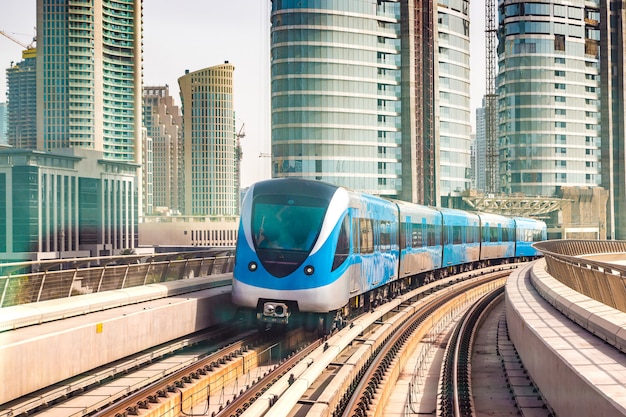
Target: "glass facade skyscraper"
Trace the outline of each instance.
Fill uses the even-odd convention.
[[[153,177],[153,205],[156,211],[167,210],[168,213],[177,213],[184,212],[182,188],[183,172],[182,154],[183,150],[182,135],[182,115],[180,109],[174,102],[174,98],[170,95],[168,86],[144,86],[143,93],[143,122],[152,143],[153,168],[151,172]]]
[[[273,0],[272,5],[272,23],[271,36],[272,176],[277,177],[296,177],[316,179],[382,195],[397,196],[402,186],[400,146],[402,142],[401,121],[401,87],[400,2],[351,0],[325,1]]]
[[[23,60],[6,69],[8,91],[7,92],[8,103],[7,104],[7,118],[6,131],[8,144],[17,148],[31,149],[36,149],[37,139],[37,126],[36,122],[37,110],[36,81],[36,50],[33,48],[23,51]]]
[[[132,162],[141,162],[141,137],[142,11],[141,0],[96,0],[92,2],[63,2],[48,0],[37,0],[37,72],[40,76],[37,81],[37,148],[43,150],[51,150],[70,147],[79,147],[102,151],[105,159]]]
[[[178,79],[181,94],[183,121],[184,177],[185,214],[197,216],[231,216],[238,215],[239,179],[236,174],[237,170],[238,156],[235,131],[235,119],[233,93],[233,75],[235,68],[231,63],[219,65],[188,73]]]
[[[439,188],[442,196],[457,194],[470,188],[471,181],[469,173],[471,162],[470,146],[471,142],[470,102],[469,27],[469,0],[447,0],[438,2],[437,13],[437,44],[438,94],[437,98],[439,113],[439,149],[440,153]]]
[[[271,54],[272,62],[272,176],[277,177],[295,177],[316,179],[379,195],[433,205],[440,205],[439,196],[466,190],[470,185],[469,29],[468,0],[451,0],[436,6],[429,1],[414,0],[373,2],[364,0],[272,0]]]
[[[531,196],[554,196],[562,186],[597,186],[600,181],[600,111],[599,2],[577,0],[566,4],[556,1],[533,2],[499,2],[499,72],[497,82],[498,97],[501,189],[508,193],[521,193]]]
[[[623,2],[615,0],[602,1],[600,6],[601,48],[601,74],[603,92],[601,96],[602,106],[602,159],[602,186],[609,191],[609,199],[607,203],[607,234],[609,238],[622,240],[626,239],[626,177],[626,167],[624,150],[626,146],[626,80],[624,76],[624,69],[626,65],[626,38],[623,28],[626,15],[626,6]]]

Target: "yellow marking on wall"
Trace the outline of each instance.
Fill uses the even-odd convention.
[[[103,325],[102,323],[98,323],[97,325],[96,323],[96,333],[102,333],[103,331]]]

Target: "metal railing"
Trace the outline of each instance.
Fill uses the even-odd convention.
[[[114,290],[150,284],[232,272],[234,264],[234,248],[224,247],[207,250],[148,255],[136,255],[67,259],[0,264],[0,308],[105,291]]]
[[[560,282],[578,292],[621,311],[626,313],[626,266],[589,259],[582,255],[609,254],[622,255],[626,253],[626,241],[576,240],[557,240],[536,243],[532,246],[542,252],[546,261],[547,272]]]

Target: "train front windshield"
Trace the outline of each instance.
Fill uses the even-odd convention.
[[[290,251],[309,252],[316,240],[326,211],[327,202],[321,199],[299,196],[263,195],[255,199],[253,207],[252,228],[256,249],[279,249],[283,251]]]

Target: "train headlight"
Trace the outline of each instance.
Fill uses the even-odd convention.
[[[249,271],[254,272],[257,270],[258,266],[256,262],[253,261],[249,263],[248,266]]]
[[[310,265],[304,267],[304,273],[309,276],[313,274],[315,271],[314,267]]]

